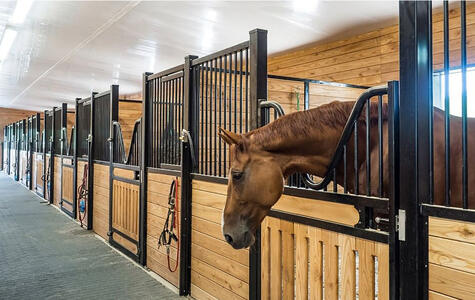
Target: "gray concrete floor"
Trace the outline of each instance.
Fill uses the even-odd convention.
[[[0,171],[0,299],[180,299],[176,294],[159,283],[141,268],[112,249],[92,233],[82,229],[68,217],[52,207],[40,203],[40,199]]]

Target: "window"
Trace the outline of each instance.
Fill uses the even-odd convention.
[[[462,73],[460,68],[454,69],[449,72],[449,87],[450,109],[450,114],[452,115],[461,117],[462,113],[462,103],[461,99],[462,89]],[[433,105],[445,111],[445,75],[443,71],[439,72],[435,72],[433,76]],[[467,68],[467,117],[475,117],[475,67]]]

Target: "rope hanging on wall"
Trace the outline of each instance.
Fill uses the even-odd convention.
[[[158,249],[162,246],[166,247],[167,254],[168,268],[170,272],[174,272],[178,269],[178,264],[180,245],[178,237],[179,235],[179,228],[177,214],[178,208],[178,204],[177,200],[178,196],[178,178],[175,178],[172,182],[170,188],[168,199],[168,203],[169,207],[165,223],[162,231],[158,239]],[[170,260],[170,247],[173,239],[177,244],[177,252],[175,260],[176,262],[175,266],[172,268]],[[176,228],[177,233],[173,232]]]

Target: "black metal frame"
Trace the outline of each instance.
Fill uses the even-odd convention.
[[[61,168],[60,173],[61,182],[60,195],[60,203],[59,203],[61,210],[69,216],[74,219],[76,218],[77,210],[77,191],[76,172],[77,168],[75,167],[76,163],[74,156],[70,155],[70,154],[67,148],[69,148],[67,142],[68,138],[67,134],[68,112],[67,104],[63,103],[60,110],[61,111],[60,140],[61,145],[60,156],[60,164]],[[63,169],[65,168],[72,169],[73,175],[73,180],[72,184],[73,192],[73,201],[71,202],[63,198]],[[63,202],[65,202],[71,206],[72,210],[68,210],[68,209],[64,207]],[[74,135],[74,126],[71,134]],[[66,163],[69,159],[70,163]],[[75,151],[73,148],[73,152]]]

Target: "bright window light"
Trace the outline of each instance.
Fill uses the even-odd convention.
[[[17,31],[10,29],[6,29],[4,32],[1,43],[0,44],[0,62],[4,61],[8,55],[10,51],[10,49],[17,35]]]
[[[449,94],[450,104],[449,109],[451,115],[462,117],[462,73],[460,68],[449,71]],[[445,111],[445,76],[444,72],[435,72],[433,78],[433,105]],[[475,117],[475,67],[471,67],[467,69],[467,117]]]
[[[33,1],[34,0],[17,0],[16,6],[14,11],[11,17],[10,18],[9,22],[16,25],[21,24],[23,23],[32,5]]]

